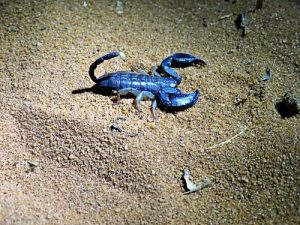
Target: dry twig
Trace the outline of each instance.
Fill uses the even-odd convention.
[[[206,150],[213,149],[224,145],[229,143],[239,136],[243,134],[247,128],[243,126],[241,127],[241,131],[237,134],[225,141],[218,144],[216,144],[210,147],[204,149]]]

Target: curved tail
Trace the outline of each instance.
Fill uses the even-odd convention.
[[[96,77],[94,72],[98,65],[105,61],[106,60],[108,60],[118,56],[120,56],[121,59],[126,60],[126,57],[124,53],[123,52],[113,51],[99,58],[93,63],[90,66],[89,71],[89,75],[93,82],[94,81],[96,83],[98,82],[98,78]]]

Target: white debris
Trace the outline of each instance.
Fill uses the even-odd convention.
[[[83,2],[83,6],[86,7],[87,7],[88,3],[87,5],[87,0],[84,0]]]
[[[119,55],[121,59],[125,61],[126,60],[126,56],[125,53],[121,52],[119,52]]]
[[[213,183],[209,180],[205,181],[207,182],[196,184],[192,181],[191,181],[190,177],[190,173],[188,169],[184,169],[184,172],[183,177],[185,181],[186,185],[186,189],[189,190],[184,193],[185,194],[189,194],[197,191],[211,186],[212,184]]]
[[[122,0],[117,0],[116,5],[116,13],[119,15],[123,14],[124,6],[122,5],[124,5]]]
[[[275,59],[274,59],[272,64],[271,67],[267,67],[264,75],[263,76],[262,81],[267,81],[271,80],[272,76],[272,70],[271,70],[273,67],[275,63]]]

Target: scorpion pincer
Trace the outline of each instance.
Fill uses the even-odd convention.
[[[192,55],[184,53],[176,53],[166,58],[161,62],[160,66],[153,69],[152,72],[153,76],[146,73],[139,73],[128,71],[118,71],[104,74],[104,75],[97,78],[94,72],[98,65],[105,61],[113,58],[119,56],[121,59],[126,60],[125,53],[115,51],[107,54],[99,58],[93,63],[90,65],[89,72],[90,78],[97,84],[95,85],[106,91],[117,91],[117,102],[118,104],[122,95],[132,94],[136,96],[135,101],[138,110],[140,113],[140,101],[148,99],[152,100],[151,110],[154,118],[156,117],[154,112],[157,107],[167,111],[174,111],[183,110],[196,104],[200,95],[199,91],[197,90],[191,93],[182,93],[177,87],[181,82],[181,76],[171,67],[180,67],[182,68],[190,66],[203,66],[207,64],[201,59]],[[161,76],[162,73],[166,74],[170,77],[165,77]]]

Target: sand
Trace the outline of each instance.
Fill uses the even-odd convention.
[[[42,1],[15,1],[1,0],[0,5],[0,95],[1,99],[0,138],[0,224],[300,224],[299,178],[299,143],[300,121],[299,113],[289,117],[282,117],[276,107],[287,91],[299,92],[300,41],[299,37],[300,25],[299,6],[296,2],[284,1],[265,1],[262,9],[254,11],[255,1],[248,1],[249,17],[249,32],[242,38],[241,30],[236,28],[235,20],[245,7],[244,1],[218,1],[157,1],[125,1],[123,14],[117,14],[115,1]],[[102,64],[97,70],[97,74],[120,70],[143,70],[148,71],[172,53],[183,52],[197,55],[209,63],[203,68],[191,67],[177,70],[184,78],[179,87],[184,93],[198,89],[202,95],[200,101],[193,107],[174,114],[158,110],[158,119],[152,120],[149,101],[142,102],[142,113],[138,114],[131,97],[122,99],[119,105],[113,105],[114,96],[102,95],[90,87],[94,85],[88,76],[89,65],[97,58],[113,50],[125,51],[128,60],[124,62],[117,58]],[[186,195],[182,175],[185,168],[189,169],[196,184],[209,179],[214,183],[211,187]],[[271,81],[261,81],[266,69],[271,66],[275,59]],[[111,129],[112,124],[122,130]]]

